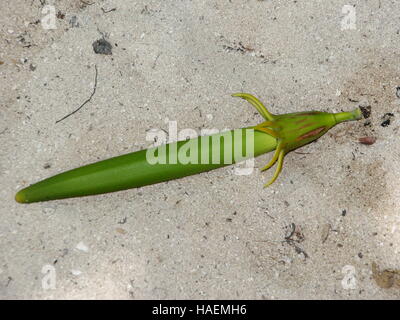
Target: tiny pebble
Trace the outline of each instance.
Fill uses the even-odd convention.
[[[79,270],[71,270],[71,272],[74,276],[78,276],[82,274],[83,273]]]
[[[122,228],[116,228],[116,231],[121,234],[126,234],[126,230]]]
[[[97,54],[112,55],[112,45],[107,41],[103,38],[98,40],[97,40],[92,44],[94,52]]]
[[[361,144],[367,145],[371,145],[375,143],[376,142],[376,138],[374,137],[362,137],[358,139]]]
[[[88,252],[89,250],[88,246],[86,246],[83,242],[79,242],[76,247],[76,249],[84,252]]]

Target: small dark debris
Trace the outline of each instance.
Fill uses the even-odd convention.
[[[306,260],[310,256],[301,248],[296,244],[299,243],[303,242],[305,238],[302,232],[300,227],[297,226],[293,223],[292,223],[284,228],[288,229],[283,242],[284,243],[286,243],[293,247],[294,247],[295,251],[297,254],[302,254]]]
[[[303,255],[305,259],[309,258],[309,255],[301,248],[295,245],[294,244],[295,252],[298,254],[303,254]]]
[[[386,127],[390,125],[391,121],[391,118],[395,116],[394,115],[393,113],[385,113],[382,118],[383,122],[382,120],[381,126],[384,127]]]
[[[288,205],[290,205],[288,201],[285,200],[284,203],[285,206],[288,207],[290,206]]]
[[[288,229],[287,230],[285,237],[285,240],[288,241],[294,241],[299,243],[304,241],[305,238],[300,227],[295,225],[296,224],[292,223],[284,228]]]
[[[49,169],[51,166],[51,164],[47,163],[42,167],[45,169]]]
[[[243,54],[247,52],[251,52],[255,51],[253,48],[243,45],[242,42],[238,42],[238,44],[234,43],[234,45],[233,46],[223,45],[223,48],[227,51],[231,52],[232,51],[239,52]],[[264,58],[264,56],[261,56],[261,58]]]
[[[339,243],[338,245],[337,243],[337,246],[338,248],[342,248],[343,246],[343,245]]]
[[[149,14],[150,13],[146,4],[145,7],[141,10],[141,14]]]
[[[359,107],[361,111],[364,118],[366,119],[370,117],[371,113],[371,106],[361,106]]]
[[[23,35],[19,35],[17,38],[20,43],[26,43],[26,40],[24,36]],[[26,34],[25,32],[24,34]]]
[[[348,98],[348,101],[356,103],[360,101],[359,100],[355,100],[351,98]]]
[[[400,87],[399,85],[396,89],[396,97],[399,98],[400,98]]]
[[[12,277],[8,276],[7,280],[6,287],[8,287],[10,283],[13,279]]]
[[[127,221],[127,217],[125,217],[119,221],[118,220],[118,224],[125,224]]]
[[[363,254],[360,252],[359,251],[358,256],[360,259],[363,258]]]
[[[0,61],[0,65],[3,65],[4,63],[4,61]]]
[[[98,54],[112,55],[112,45],[107,41],[103,38],[100,39],[95,41],[92,45],[95,53]]]
[[[343,209],[341,215],[344,216],[347,214],[347,210],[345,209]]]
[[[371,120],[370,122],[369,120],[365,122],[364,125],[365,127],[370,126],[371,126]]]
[[[37,67],[35,65],[31,64],[30,65],[29,67],[31,71],[35,71]]]
[[[226,218],[226,222],[232,222],[232,218]]]
[[[371,145],[375,143],[376,142],[376,138],[374,137],[362,137],[358,139],[361,144],[367,145]]]
[[[65,18],[65,14],[60,11],[58,11],[56,15],[57,18],[60,19],[64,19]]]

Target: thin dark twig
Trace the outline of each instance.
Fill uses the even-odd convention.
[[[77,109],[72,112],[68,114],[62,118],[56,121],[56,124],[64,120],[70,116],[76,113],[77,112],[84,106],[89,102],[90,102],[92,98],[96,92],[97,87],[97,83],[98,73],[97,67],[95,64],[95,81],[94,85],[93,90],[89,98],[80,105]]]
[[[104,13],[106,14],[107,13],[114,11],[116,11],[116,8],[111,8],[113,9],[105,10],[102,6],[101,9],[103,12]]]
[[[154,69],[155,68],[159,57],[160,57],[161,53],[161,52],[157,54],[159,55],[157,55],[153,64],[152,69]]]

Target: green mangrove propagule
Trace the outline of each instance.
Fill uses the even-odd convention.
[[[275,150],[272,160],[261,170],[267,170],[277,162],[277,166],[273,177],[265,186],[272,184],[277,178],[282,168],[284,156],[289,152],[316,140],[337,124],[346,121],[361,119],[361,113],[358,108],[350,112],[330,113],[314,111],[293,113],[278,115],[271,114],[257,98],[248,93],[237,93],[232,96],[243,98],[253,105],[266,121],[254,126],[211,135],[212,140],[201,137],[171,143],[161,146],[131,153],[94,163],[59,174],[39,182],[19,191],[15,196],[16,202],[27,203],[99,194],[144,186],[199,173],[225,166],[235,162],[242,161]],[[167,161],[149,161],[149,155],[153,155],[153,159],[164,155]],[[193,153],[189,158],[193,161],[170,161],[188,158],[179,157],[188,153]],[[252,149],[243,155],[244,150]],[[229,157],[234,154],[239,157]]]

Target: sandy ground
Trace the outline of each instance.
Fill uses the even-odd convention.
[[[400,295],[400,204],[399,136],[400,77],[400,30],[397,1],[275,1],[237,0],[181,1],[77,1],[20,0],[2,3],[0,13],[0,197],[0,298],[69,299],[75,298],[240,299],[398,299]],[[166,119],[177,121],[178,128],[237,128],[261,122],[261,118],[248,103],[229,96],[238,90],[255,94],[275,113],[311,110],[339,111],[361,106],[371,108],[371,117],[356,123],[341,124],[315,143],[287,156],[282,174],[272,188],[261,188],[272,174],[258,171],[271,155],[257,157],[252,175],[237,176],[228,168],[157,185],[105,195],[25,205],[17,204],[13,199],[17,190],[46,177],[88,163],[147,147],[146,132],[153,127],[167,129]],[[91,44],[104,37],[112,46],[112,55],[96,54]],[[93,92],[96,65],[98,72],[96,91],[91,100],[75,114],[60,122],[55,122],[80,106]],[[46,29],[47,10],[49,4],[55,6],[55,29]],[[373,145],[359,144],[358,139],[366,136],[378,139]]]

